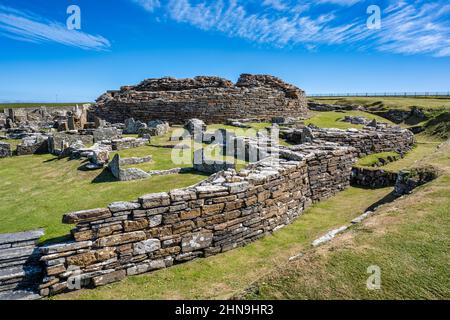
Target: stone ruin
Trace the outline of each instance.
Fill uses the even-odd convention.
[[[415,139],[405,130],[396,127],[378,126],[356,130],[319,129],[314,127],[306,127],[308,142],[304,142],[304,130],[292,129],[281,133],[300,143],[289,147],[275,145],[269,137],[258,136],[259,139],[227,136],[235,145],[243,144],[245,152],[234,156],[256,161],[239,172],[229,168],[214,174],[204,181],[194,186],[169,192],[145,195],[134,201],[112,203],[108,207],[69,213],[63,216],[63,222],[76,225],[71,234],[72,240],[40,247],[39,252],[43,279],[38,283],[39,295],[45,296],[82,288],[99,286],[120,280],[129,275],[135,275],[167,267],[197,258],[218,254],[245,245],[281,228],[290,223],[313,203],[327,199],[348,186],[354,174],[353,166],[358,156],[400,147],[404,151],[410,150]],[[119,165],[147,161],[143,159],[129,160],[117,158]],[[78,280],[79,287],[71,285]]]
[[[346,129],[348,130],[319,128],[312,125],[299,129],[288,129],[283,131],[282,135],[289,141],[296,144],[315,141],[326,141],[335,142],[344,145],[355,147],[358,152],[358,157],[362,157],[370,154],[384,152],[396,152],[401,155],[411,150],[415,142],[415,138],[413,133],[407,129],[403,129],[397,126],[391,126],[381,123],[375,123],[375,126],[369,125],[361,129]]]
[[[1,142],[0,140],[0,158],[2,158],[11,157],[12,155],[11,145],[9,143]]]
[[[269,120],[275,117],[288,115],[294,117],[304,116],[307,112],[307,105],[304,91],[273,76],[242,74],[236,84],[223,78],[202,76],[191,79],[176,79],[172,78],[148,79],[135,86],[124,86],[118,91],[109,91],[98,98],[95,108],[95,115],[112,123],[123,123],[126,119],[133,118],[143,122],[159,119],[175,124],[183,124],[189,119],[198,118],[211,123],[223,123],[230,118],[255,118],[261,120]]]
[[[134,87],[123,87],[120,91],[107,93],[100,97],[94,110],[96,118],[80,127],[80,115],[75,113],[68,114],[75,119],[67,122],[67,130],[38,135],[34,132],[9,131],[28,141],[21,144],[32,149],[45,140],[51,152],[62,156],[86,157],[95,168],[102,168],[106,165],[117,179],[125,181],[157,175],[175,174],[194,169],[211,173],[210,177],[197,185],[172,191],[145,195],[133,201],[112,203],[107,207],[68,213],[63,216],[63,223],[76,225],[70,235],[70,240],[36,247],[37,232],[24,236],[12,234],[0,236],[0,292],[8,292],[10,298],[20,296],[21,289],[33,290],[32,298],[109,284],[125,277],[168,267],[194,259],[214,255],[246,245],[291,223],[312,204],[328,198],[349,186],[352,179],[368,184],[391,183],[396,176],[384,175],[367,178],[367,174],[354,168],[357,157],[385,151],[408,152],[415,142],[413,134],[407,130],[373,122],[359,130],[322,129],[312,126],[297,128],[297,119],[306,113],[304,92],[273,77],[242,75],[236,85],[225,79],[212,77],[178,80],[171,78],[149,79]],[[196,167],[146,172],[130,166],[151,161],[151,156],[139,158],[121,158],[117,155],[109,162],[109,151],[144,146],[152,136],[165,134],[169,128],[168,122],[185,124],[186,132],[173,140],[193,139],[198,131],[202,143],[231,144],[238,150],[226,155],[252,162],[238,172],[226,162],[206,163],[203,149],[193,156],[201,156],[201,164]],[[233,136],[225,130],[217,130],[214,134],[206,132],[206,122],[225,123],[245,128],[244,118],[254,121],[270,121],[288,126],[281,130],[281,135],[295,145],[289,147],[276,145],[272,138],[261,135],[254,138]],[[11,153],[9,145],[0,142],[0,157]],[[137,134],[145,138],[122,138],[122,131]],[[403,185],[410,185],[409,180],[404,179]],[[346,119],[352,123],[361,119]],[[273,133],[279,136],[276,125]]]
[[[63,222],[76,225],[72,232],[73,241],[45,246],[40,249],[47,276],[40,286],[42,296],[70,290],[71,273],[70,266],[75,266],[83,287],[103,285],[123,279],[126,275],[134,275],[166,267],[197,258],[218,254],[249,243],[290,223],[314,202],[327,198],[349,185],[351,168],[356,158],[354,148],[329,144],[304,146],[295,151],[287,150],[279,161],[269,158],[250,165],[239,173],[231,169],[215,174],[205,181],[195,186],[169,192],[142,196],[137,201],[114,203],[108,207],[65,214]]]

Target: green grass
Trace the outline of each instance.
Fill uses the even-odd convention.
[[[427,164],[425,159],[430,155],[436,152],[438,147],[442,142],[442,140],[424,134],[416,135],[416,145],[411,151],[406,154],[404,158],[394,162],[392,162],[383,167],[384,170],[397,171],[406,168]]]
[[[364,157],[360,159],[359,160],[356,165],[358,166],[367,167],[372,167],[380,162],[379,159],[386,159],[389,157],[399,157],[399,154],[395,152],[382,152],[380,153],[372,154]]]
[[[255,137],[256,137],[256,133],[260,130],[263,130],[272,126],[272,124],[268,122],[251,122],[245,124],[249,126],[252,127],[247,129],[245,128],[240,128],[228,125],[218,124],[216,124],[208,125],[207,130],[209,132],[213,132],[218,129],[225,129],[236,132],[236,135],[240,136]]]
[[[342,98],[312,98],[309,100],[321,103],[335,104],[350,105],[348,104],[360,105],[374,109],[397,109],[408,110],[415,106],[416,107],[427,109],[450,109],[450,97],[344,97]]]
[[[393,203],[383,206],[375,216],[364,223],[355,227],[332,242],[316,250],[311,250],[299,261],[282,265],[249,289],[243,297],[249,299],[450,299],[450,257],[449,253],[450,241],[448,231],[450,227],[450,140],[427,154],[418,162],[434,165],[444,172],[437,180],[420,187],[410,196],[401,198]],[[366,271],[372,265],[380,266],[381,270],[381,290],[367,290],[366,281],[369,276]]]
[[[289,257],[297,254],[307,248],[312,240],[328,229],[340,226],[360,214],[373,203],[391,192],[391,188],[371,190],[351,187],[333,198],[317,204],[309,209],[292,224],[277,232],[245,247],[233,250],[219,255],[182,264],[166,269],[143,275],[128,277],[121,282],[90,290],[83,290],[59,296],[55,299],[221,299],[228,298],[247,287],[254,281],[271,271],[277,266],[286,262]]]
[[[72,211],[103,207],[114,201],[123,200],[133,200],[144,194],[165,191],[188,186],[206,179],[205,175],[195,173],[160,177],[154,177],[144,180],[128,182],[117,182],[107,170],[101,171],[81,171],[76,169],[83,164],[78,160],[58,159],[51,155],[33,155],[0,159],[0,196],[2,200],[0,204],[0,233],[24,231],[42,227],[46,229],[44,240],[65,235],[70,230],[71,226],[61,224],[62,214]],[[170,161],[170,149],[164,149],[148,147],[120,151],[121,155],[132,156],[153,155],[152,169],[158,170],[178,167]]]
[[[312,117],[303,122],[307,125],[312,124],[322,128],[336,128],[340,129],[357,128],[361,128],[365,126],[361,125],[357,125],[346,122],[340,121],[347,116],[360,116],[364,117],[368,119],[375,119],[380,122],[391,123],[390,121],[381,117],[364,112],[356,111],[349,111],[347,112],[315,112]]]
[[[79,105],[85,104],[90,102],[68,102],[64,103],[0,103],[0,110],[4,109],[17,108],[32,108],[44,106],[47,107],[63,107]]]

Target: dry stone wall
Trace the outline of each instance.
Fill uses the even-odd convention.
[[[216,77],[197,77],[193,79],[184,79],[178,80],[173,78],[151,79],[146,80],[136,86],[126,86],[117,91],[109,91],[101,96],[97,101],[95,112],[97,116],[112,123],[124,122],[128,117],[145,122],[157,119],[176,124],[183,124],[191,118],[198,118],[210,123],[223,123],[230,118],[246,118],[250,117],[262,120],[268,120],[278,116],[285,116],[300,117],[305,115],[307,111],[305,94],[302,90],[275,77],[264,75],[251,75],[243,74],[235,85],[229,80]]]
[[[39,238],[44,235],[43,229],[34,231],[4,234],[0,234],[0,300],[11,299],[36,298],[35,290],[37,290],[43,276],[43,269],[39,261],[40,256],[40,252],[36,245]]]
[[[145,195],[135,201],[111,203],[108,207],[65,214],[62,222],[77,225],[72,231],[73,241],[41,247],[42,261],[45,266],[46,276],[41,286],[41,295],[47,295],[87,287],[103,285],[123,279],[126,275],[133,275],[167,267],[179,263],[224,252],[247,244],[290,223],[312,203],[327,198],[349,185],[351,169],[355,159],[356,152],[354,148],[344,147],[331,143],[323,145],[306,145],[292,149],[283,149],[280,161],[269,158],[248,166],[239,172],[231,169],[213,175],[205,181],[195,186],[170,192]]]
[[[289,141],[296,143],[302,143],[306,141],[325,141],[334,142],[339,144],[356,148],[358,152],[358,157],[363,157],[370,154],[384,152],[397,152],[401,154],[408,152],[415,145],[415,138],[413,133],[409,130],[394,126],[390,126],[383,124],[379,124],[375,127],[367,126],[362,129],[346,129],[348,130],[319,128],[312,126],[306,127],[302,129],[293,130],[286,135]]]
[[[366,187],[375,188],[379,188],[391,186],[395,185],[398,177],[398,173],[385,170],[381,169],[375,169],[359,167],[354,167],[352,171],[351,183],[355,185]]]

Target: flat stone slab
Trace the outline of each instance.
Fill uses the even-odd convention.
[[[99,209],[85,210],[79,211],[66,214],[63,216],[62,223],[67,224],[74,224],[84,222],[89,222],[97,220],[111,217],[111,213],[109,209],[105,208],[97,208]]]
[[[5,269],[0,270],[0,281],[3,281],[17,278],[30,277],[34,275],[36,275],[43,271],[42,270],[42,269],[38,267],[26,267],[18,266],[20,267],[16,267]]]
[[[45,234],[44,230],[42,229],[31,231],[14,233],[0,234],[0,245],[10,243],[24,242],[25,241],[37,240]]]
[[[41,253],[46,255],[50,254],[54,254],[64,252],[82,249],[92,246],[92,241],[84,241],[80,242],[68,242],[60,244],[51,245],[45,246],[40,248]]]
[[[138,209],[140,208],[140,204],[136,202],[113,202],[108,206],[109,210],[113,213],[124,211],[135,210],[133,209]]]
[[[312,246],[315,247],[321,245],[330,241],[337,235],[343,232],[348,229],[349,226],[342,226],[342,227],[329,231],[328,233],[321,237],[313,241]]]
[[[28,291],[16,290],[18,291],[11,291],[0,293],[0,300],[38,300],[42,298],[40,295],[34,292]]]
[[[24,257],[28,257],[33,255],[37,255],[39,251],[35,246],[28,246],[26,247],[18,247],[0,250],[0,261],[4,261]]]

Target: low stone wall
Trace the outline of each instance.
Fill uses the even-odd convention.
[[[97,101],[95,112],[97,116],[112,123],[123,122],[128,118],[132,118],[145,122],[156,119],[168,121],[172,124],[183,124],[191,118],[198,118],[211,123],[223,123],[230,118],[253,118],[270,121],[273,117],[284,116],[301,117],[307,113],[305,93],[295,86],[286,83],[275,77],[263,75],[251,75],[243,74],[235,85],[230,80],[214,77],[197,77],[193,79],[179,79],[167,78],[146,80],[136,86],[123,86],[120,91],[110,91],[101,96]]]
[[[88,146],[94,143],[92,135],[84,135],[72,133],[62,132],[58,132],[50,136],[48,140],[49,152],[53,154],[58,155],[62,153],[65,147],[76,143],[80,141],[83,145]]]
[[[364,109],[363,107],[354,105],[338,105],[330,104],[318,103],[309,101],[307,104],[308,108],[313,111],[323,112],[338,111],[347,111]]]
[[[358,157],[363,157],[370,154],[384,152],[396,152],[400,154],[408,152],[415,145],[415,138],[413,133],[409,130],[383,124],[379,124],[375,127],[367,126],[360,130],[356,129],[349,129],[345,130],[337,129],[326,129],[310,126],[303,129],[296,129],[292,130],[286,134],[287,139],[294,143],[300,143],[320,140],[334,142],[339,144],[356,148],[358,152]]]
[[[398,173],[379,169],[373,169],[358,167],[354,167],[352,171],[351,183],[355,185],[360,186],[372,188],[381,188],[385,187],[394,186],[398,178]]]
[[[139,158],[121,158],[119,154],[116,154],[112,160],[108,163],[108,168],[114,177],[120,181],[130,181],[144,179],[148,178],[152,175],[142,170],[137,168],[122,168],[122,166],[137,164],[146,163],[152,161],[152,157],[150,156]]]
[[[16,152],[18,156],[38,154],[48,153],[49,149],[48,142],[49,137],[45,135],[41,134],[35,134],[30,136],[23,139],[22,140],[21,144],[17,145]]]
[[[41,287],[41,295],[46,295],[87,287],[103,285],[123,279],[126,275],[133,275],[167,267],[173,264],[220,253],[249,243],[292,222],[313,202],[328,198],[349,185],[351,168],[355,160],[355,149],[328,143],[324,145],[303,145],[294,150],[284,149],[281,161],[270,158],[248,166],[239,172],[232,170],[223,171],[213,175],[205,181],[195,186],[170,192],[146,195],[135,201],[112,203],[108,207],[65,214],[63,223],[76,224],[76,228],[72,230],[73,241],[42,247],[41,252],[47,275]]]
[[[34,291],[37,291],[38,287],[42,280],[44,274],[43,269],[39,261],[40,257],[40,252],[37,247],[36,243],[40,237],[44,235],[43,230],[5,234],[0,234],[0,300],[23,298],[30,295],[35,297]]]
[[[112,150],[118,151],[126,149],[136,148],[138,147],[145,146],[149,141],[148,139],[140,138],[124,138],[120,139],[115,139],[111,141]]]
[[[425,166],[423,167],[419,167],[413,168],[409,170],[403,170],[398,173],[398,177],[395,186],[395,193],[399,195],[409,194],[416,188],[435,179],[439,176],[439,170],[431,166]]]

